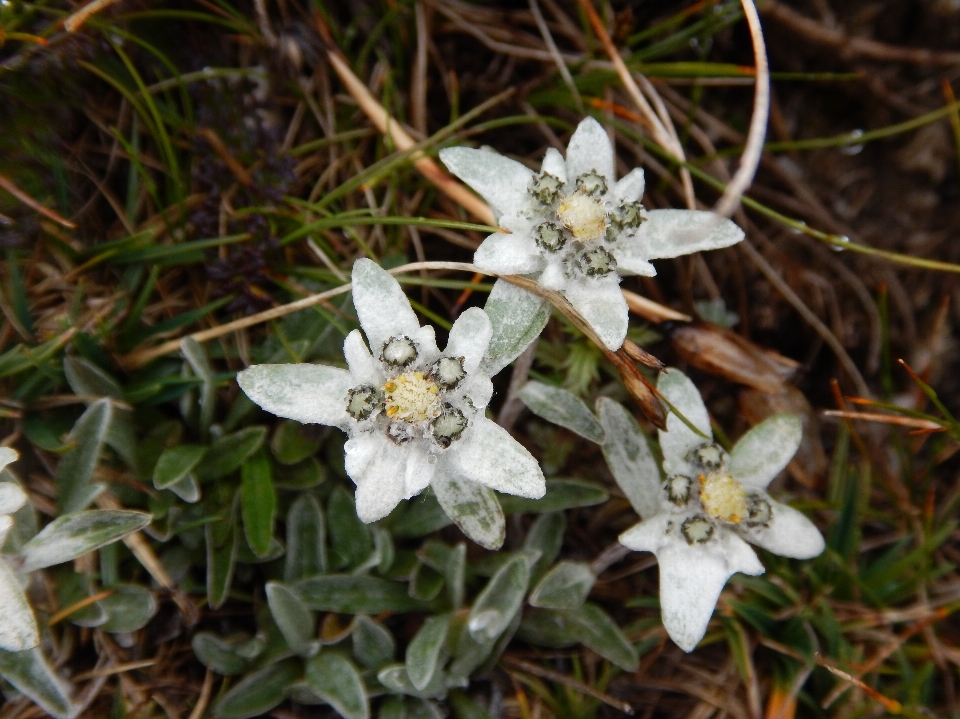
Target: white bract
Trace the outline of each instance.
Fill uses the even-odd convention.
[[[824,540],[814,524],[798,511],[771,498],[764,489],[794,456],[802,437],[801,421],[793,415],[776,415],[756,426],[740,439],[729,454],[713,442],[708,413],[696,388],[684,374],[673,368],[659,378],[658,389],[705,437],[697,435],[672,412],[667,418],[667,430],[659,432],[666,481],[662,481],[652,461],[638,464],[650,468],[643,476],[627,478],[614,473],[621,485],[634,481],[644,490],[627,496],[659,497],[658,503],[646,500],[641,509],[650,513],[643,521],[620,535],[620,542],[634,550],[655,553],[660,567],[660,595],[663,623],[673,641],[689,653],[702,639],[723,586],[734,571],[757,576],[765,571],[747,541],[782,556],[804,559],[819,555],[824,550]],[[627,441],[608,433],[607,443]],[[634,442],[634,452],[650,450]]]
[[[480,367],[492,335],[490,320],[481,308],[467,309],[453,325],[445,351],[438,350],[432,326],[421,327],[397,280],[367,258],[356,261],[352,275],[354,304],[372,354],[358,329],[348,334],[343,348],[349,370],[314,364],[255,365],[238,374],[238,383],[252,400],[273,414],[302,422],[337,426],[348,434],[345,469],[357,485],[356,502],[359,517],[366,523],[384,518],[402,499],[412,497],[432,484],[441,504],[450,513],[450,504],[480,491],[477,485],[524,497],[539,498],[545,493],[545,481],[537,461],[503,429],[483,415],[492,394],[492,383]]]
[[[3,610],[0,614],[0,649],[13,652],[23,651],[38,646],[40,637],[34,616],[26,598],[19,578],[3,557],[0,557],[0,606]],[[28,498],[24,491],[13,481],[0,481],[0,546],[4,543],[14,523],[12,514],[25,505]],[[18,459],[18,453],[9,447],[0,447],[0,473],[11,463]]]
[[[671,209],[646,210],[641,203],[644,187],[644,172],[638,167],[616,182],[613,149],[606,134],[596,119],[584,118],[570,139],[565,160],[555,148],[548,149],[539,174],[497,153],[461,147],[443,149],[439,155],[448,168],[482,196],[499,215],[499,225],[509,233],[492,233],[477,250],[474,261],[479,268],[498,274],[539,274],[540,285],[561,292],[593,327],[606,346],[615,351],[621,346],[628,328],[628,308],[619,288],[620,276],[657,274],[650,261],[730,246],[743,239],[743,231],[729,220],[709,212]]]

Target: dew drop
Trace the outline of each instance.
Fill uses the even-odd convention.
[[[851,156],[859,154],[864,148],[864,144],[861,143],[857,144],[847,145],[840,148],[840,153]],[[862,129],[854,129],[849,135],[849,139],[856,139],[862,137],[864,133]]]

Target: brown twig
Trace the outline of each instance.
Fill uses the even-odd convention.
[[[0,187],[12,195],[20,202],[66,228],[75,229],[78,225],[66,219],[56,212],[46,207],[31,197],[8,178],[0,174]]]
[[[120,0],[93,0],[68,17],[63,23],[64,29],[69,33],[76,32],[91,16],[104,10]]]

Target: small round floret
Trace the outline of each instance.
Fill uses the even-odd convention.
[[[701,445],[690,451],[686,458],[687,461],[708,471],[713,471],[718,469],[722,466],[725,454],[722,448],[715,443],[709,442]]]
[[[534,177],[528,190],[533,197],[543,204],[547,205],[551,205],[559,199],[563,184],[559,178],[547,172],[542,172]]]
[[[415,362],[418,357],[418,352],[416,344],[408,337],[404,336],[393,336],[384,343],[381,353],[381,360],[386,364],[392,367],[403,368]]]
[[[441,357],[431,368],[430,375],[433,380],[441,389],[446,390],[455,388],[466,376],[463,357]]]
[[[703,515],[695,515],[685,520],[681,526],[681,532],[689,545],[701,544],[705,544],[714,536],[715,528],[712,522]]]
[[[617,266],[616,260],[613,254],[606,250],[603,246],[597,247],[585,250],[578,255],[576,259],[577,267],[586,275],[592,277],[600,277],[606,275],[615,271]]]
[[[385,413],[389,419],[414,423],[437,417],[440,412],[439,386],[432,379],[417,371],[404,373],[385,382],[383,386]]]
[[[449,447],[455,441],[459,439],[468,425],[468,421],[464,414],[458,409],[449,404],[445,404],[440,414],[434,421],[432,425],[432,430],[435,441],[443,448]]]
[[[346,411],[357,421],[363,421],[368,419],[383,406],[383,394],[380,389],[372,385],[362,385],[348,390]]]
[[[637,229],[646,219],[643,205],[639,202],[624,202],[610,213],[611,230],[619,231]]]
[[[764,497],[757,494],[753,494],[748,498],[745,523],[749,527],[767,527],[772,517],[772,508],[770,502]]]
[[[576,182],[576,186],[577,190],[592,197],[597,197],[601,196],[607,192],[607,180],[594,169],[577,177]]]
[[[537,245],[548,252],[556,252],[563,248],[566,242],[566,238],[563,229],[559,224],[552,222],[543,222],[535,230],[534,234]]]
[[[671,475],[665,483],[664,487],[668,500],[676,506],[682,506],[688,503],[691,497],[692,492],[693,480],[689,477],[682,475]]]

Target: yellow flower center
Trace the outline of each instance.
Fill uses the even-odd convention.
[[[576,240],[583,242],[596,239],[602,236],[607,228],[606,215],[603,204],[600,200],[588,196],[580,192],[576,192],[563,199],[557,211],[557,215],[560,220],[571,232]]]
[[[434,381],[420,372],[407,372],[386,381],[383,387],[386,416],[392,419],[413,423],[435,418],[440,415],[441,407],[438,387]]]
[[[725,522],[738,523],[747,515],[747,504],[746,495],[742,485],[727,473],[721,472],[713,472],[706,475],[700,475],[700,499],[706,513],[714,518]]]

